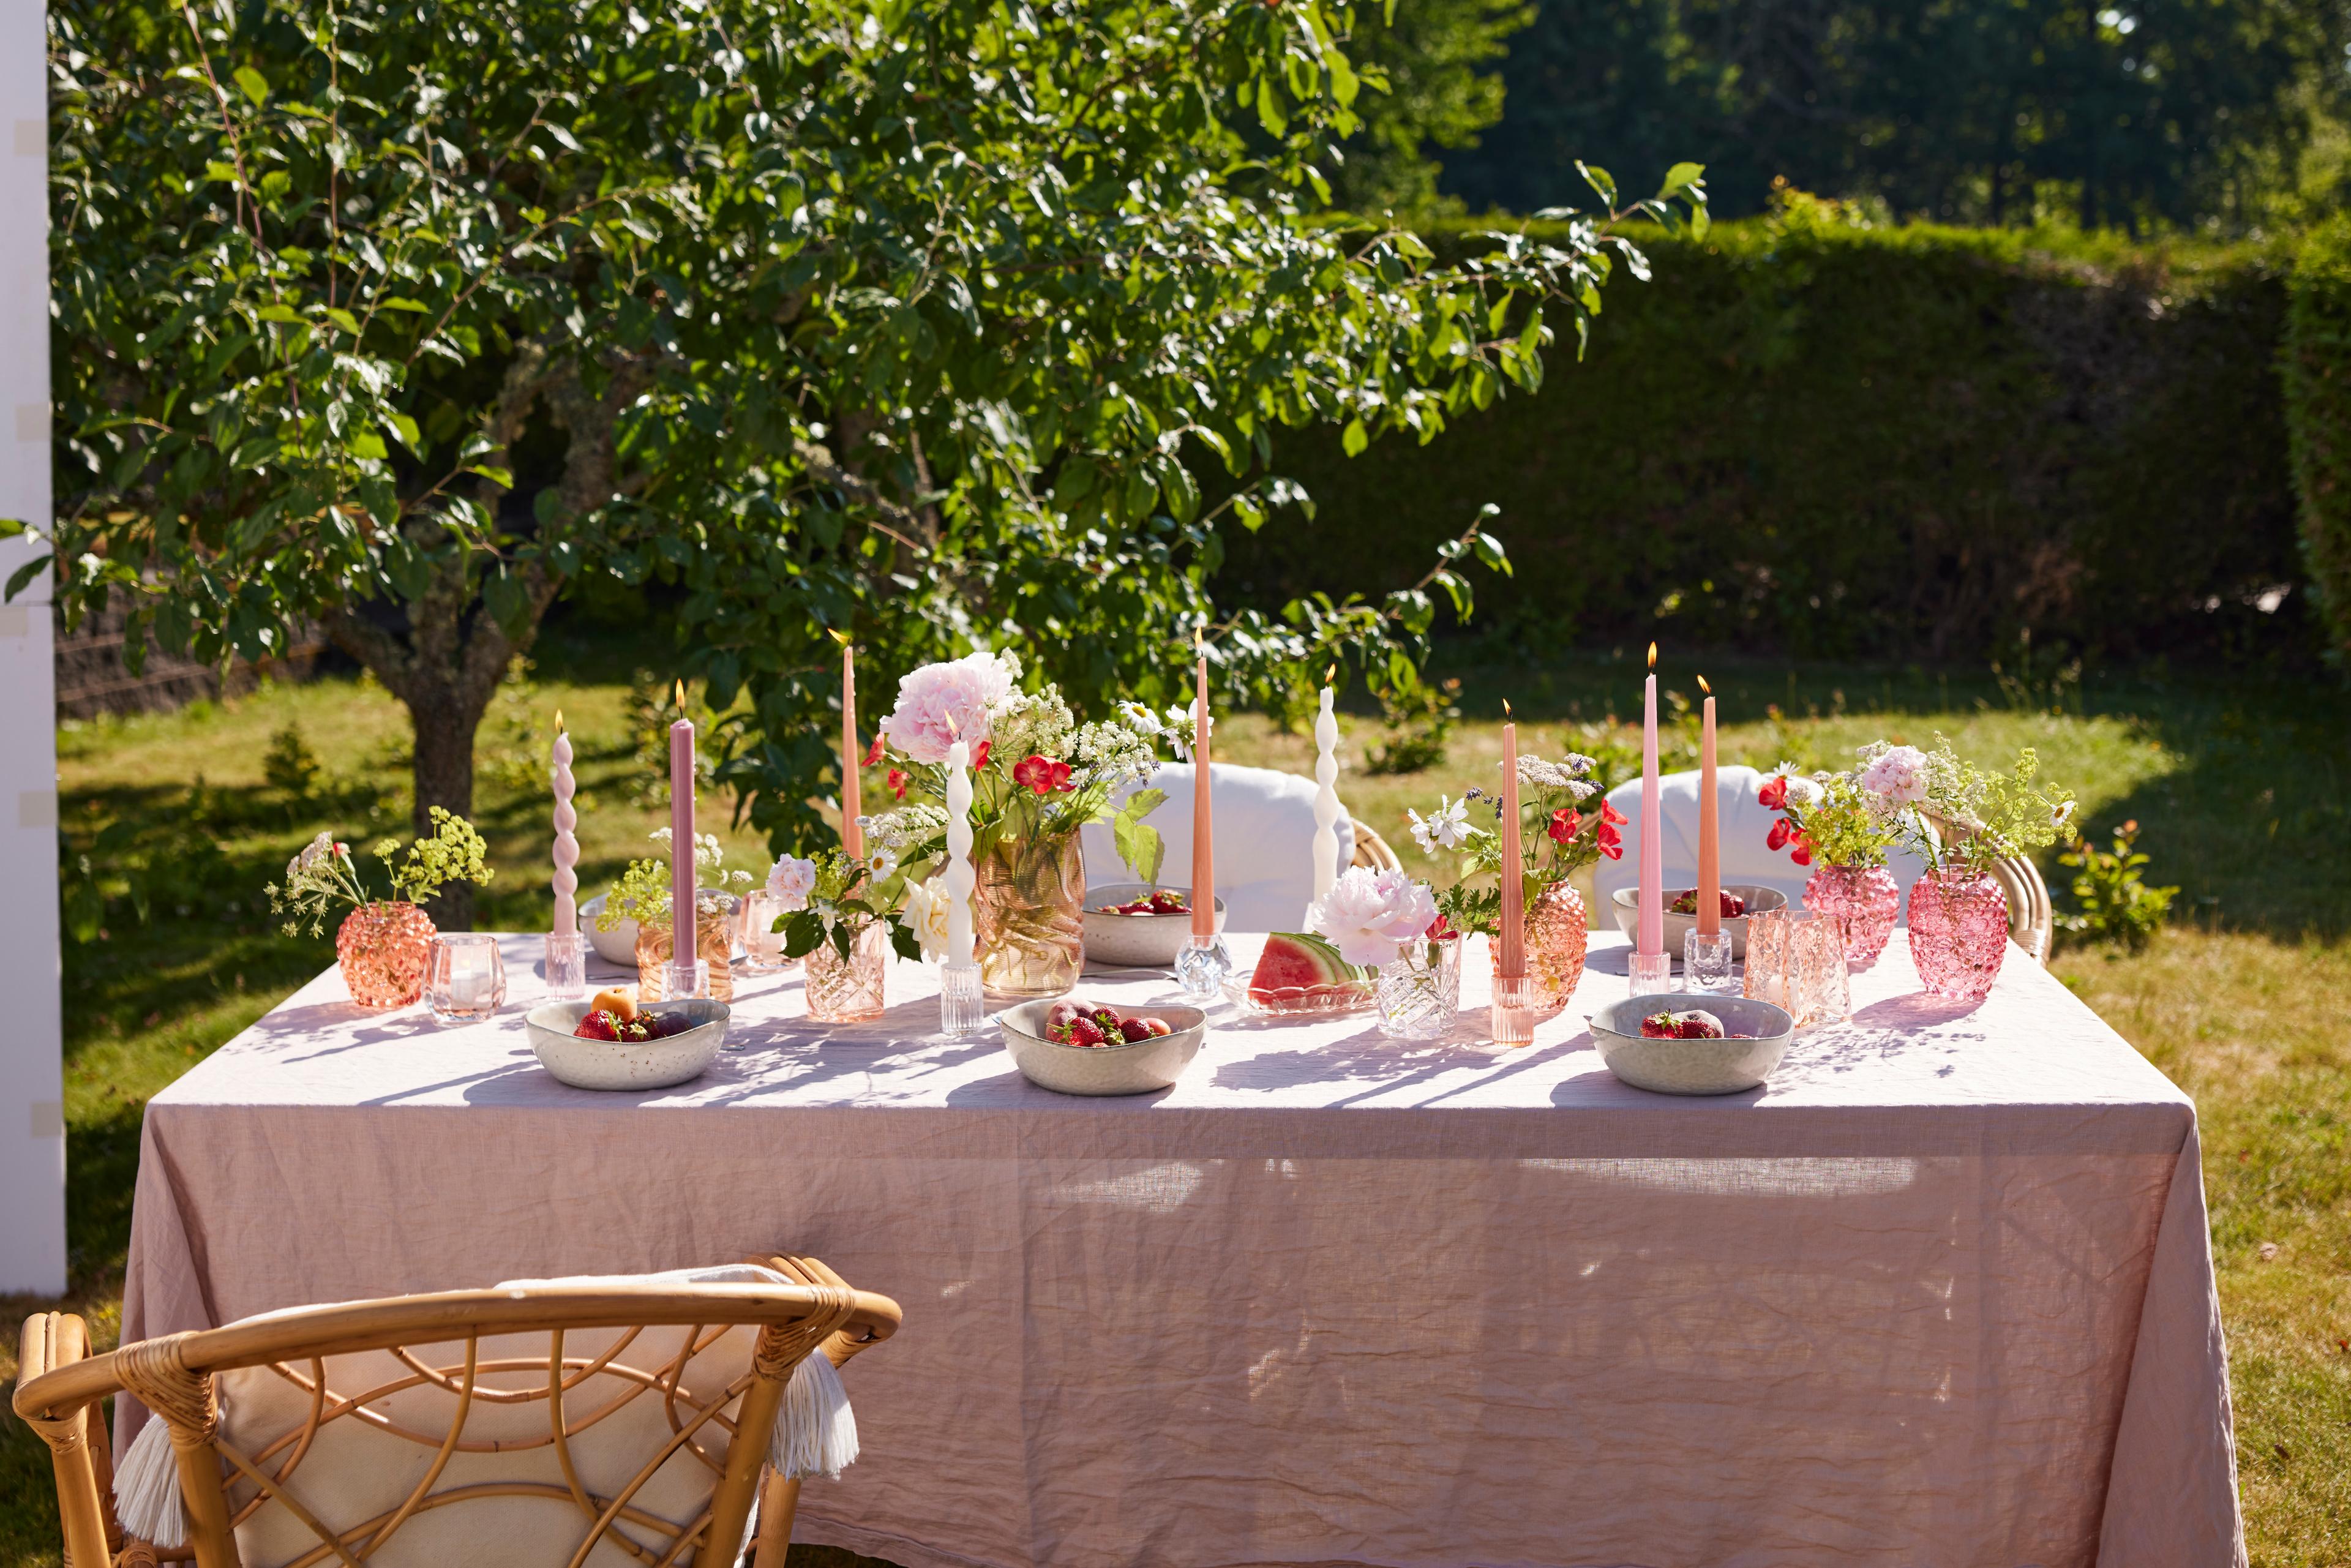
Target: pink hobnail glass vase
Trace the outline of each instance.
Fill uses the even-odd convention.
[[[352,1001],[363,1009],[384,1010],[410,1006],[420,998],[424,988],[431,941],[437,932],[434,922],[419,906],[407,902],[379,902],[353,908],[340,925],[336,941],[340,967]]]
[[[1805,908],[1841,919],[1849,972],[1861,973],[1874,966],[1890,938],[1901,904],[1901,891],[1885,866],[1823,866],[1812,873],[1802,896]]]
[[[1957,1000],[1978,1001],[1992,988],[2009,946],[2007,899],[1996,880],[1987,873],[1971,876],[1948,875],[1930,871],[1912,886],[1909,900],[1909,934],[1913,958],[1925,989],[1933,995]]]
[[[1559,882],[1543,888],[1524,910],[1523,943],[1530,1004],[1539,1019],[1550,1019],[1564,1009],[1581,979],[1588,945],[1588,915],[1581,894],[1568,883]],[[1499,977],[1499,944],[1489,944],[1489,959]]]

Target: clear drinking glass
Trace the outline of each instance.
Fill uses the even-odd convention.
[[[1463,942],[1457,936],[1433,939],[1422,938],[1401,944],[1398,957],[1380,968],[1375,993],[1381,1033],[1390,1039],[1437,1040],[1447,1036],[1458,1008]]]
[[[485,933],[436,934],[429,952],[425,988],[426,999],[436,1022],[445,1026],[482,1021],[496,1014],[506,998],[506,979],[503,963],[496,937]]]
[[[755,889],[743,897],[742,939],[745,954],[743,967],[748,974],[771,974],[786,967],[783,935],[771,927],[785,912],[781,904],[761,889]]]

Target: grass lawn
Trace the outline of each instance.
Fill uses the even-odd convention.
[[[2351,1052],[2331,997],[2351,994],[2351,815],[2344,774],[2351,705],[2340,693],[2185,678],[2085,686],[1728,662],[1708,671],[1726,714],[1725,760],[1832,763],[1879,734],[1928,744],[1938,729],[1981,760],[2033,744],[2049,775],[2075,788],[2095,829],[2136,817],[2158,881],[2182,885],[2176,923],[2142,954],[2094,947],[2060,951],[2054,971],[2198,1101],[2236,1406],[2245,1511],[2255,1564],[2299,1568],[2351,1562]],[[59,733],[62,823],[104,903],[79,904],[87,940],[68,936],[65,956],[70,1298],[104,1346],[114,1343],[144,1101],[332,959],[330,940],[279,936],[259,890],[321,826],[360,845],[406,827],[406,725],[397,704],[366,683],[329,680],[163,716],[71,725]],[[481,925],[543,929],[548,912],[545,756],[553,709],[563,708],[580,754],[583,894],[602,888],[663,819],[658,757],[637,741],[627,665],[554,638],[536,675],[510,682],[481,734],[476,814],[499,871],[480,909]],[[1621,747],[1638,686],[1631,662],[1593,658],[1537,672],[1462,669],[1464,718],[1446,764],[1410,777],[1342,776],[1347,806],[1418,865],[1402,813],[1496,776],[1500,699],[1507,695],[1544,749]],[[0,1565],[59,1562],[45,1449],[11,1417],[0,1417]],[[1226,757],[1309,772],[1311,743],[1248,717],[1228,727]],[[291,726],[322,765],[300,795],[269,784],[264,758]],[[766,863],[754,834],[727,833],[737,865]],[[1382,737],[1368,718],[1350,730],[1352,758]],[[135,874],[148,907],[142,922],[131,894]]]

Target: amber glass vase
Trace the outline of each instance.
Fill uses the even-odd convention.
[[[1004,840],[977,862],[974,900],[978,965],[985,991],[1000,996],[1037,998],[1062,995],[1074,988],[1083,963],[1084,867],[1079,835],[1073,832],[1049,842]]]
[[[424,986],[431,941],[437,932],[434,924],[418,905],[405,902],[377,902],[352,909],[339,927],[337,941],[338,961],[353,1003],[365,1009],[385,1010],[412,1005],[421,998]]]
[[[705,893],[697,898],[695,957],[709,965],[711,999],[731,1001],[733,993],[731,956],[737,920],[737,900],[731,894]],[[639,1001],[643,1003],[664,1000],[666,995],[666,967],[673,955],[673,936],[670,924],[640,922],[635,951],[639,972]]]
[[[1534,1012],[1539,1019],[1552,1018],[1565,1008],[1580,979],[1587,950],[1589,934],[1585,904],[1574,886],[1562,881],[1545,888],[1525,909],[1524,938],[1528,994]],[[1489,942],[1489,962],[1499,966],[1499,943]]]

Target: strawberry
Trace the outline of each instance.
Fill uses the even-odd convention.
[[[1719,1039],[1725,1036],[1724,1027],[1715,1015],[1702,1009],[1692,1009],[1685,1012],[1663,1011],[1643,1018],[1641,1033],[1643,1038],[1660,1039]]]
[[[1092,1019],[1079,1016],[1069,1023],[1067,1043],[1081,1047],[1094,1047],[1106,1043],[1106,1038],[1102,1030]]]
[[[1671,1011],[1663,1011],[1643,1018],[1641,1029],[1642,1038],[1671,1039],[1679,1037],[1677,1021]]]
[[[616,1019],[611,1012],[601,1009],[594,1009],[586,1014],[576,1028],[574,1033],[576,1038],[609,1041],[619,1040]]]
[[[1138,1017],[1123,1019],[1118,1028],[1124,1040],[1134,1042],[1151,1038],[1153,1032],[1145,1021]]]

